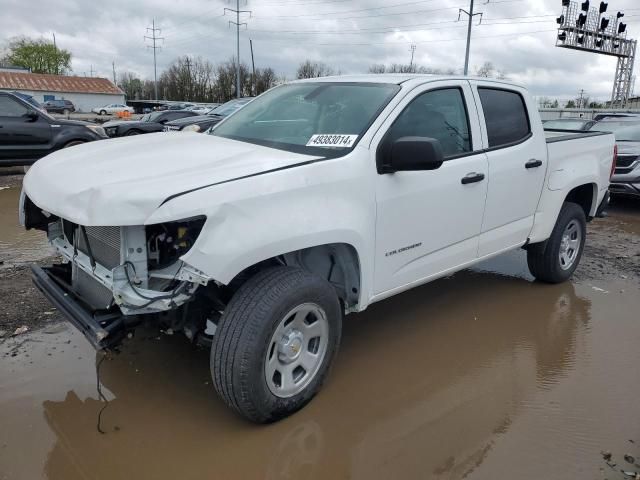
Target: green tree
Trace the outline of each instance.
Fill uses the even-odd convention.
[[[63,74],[67,72],[71,69],[71,54],[69,51],[57,48],[54,44],[43,39],[35,40],[23,37],[12,40],[9,44],[8,49],[8,54],[2,59],[2,63],[21,67],[28,68],[34,73],[55,74]]]
[[[570,100],[566,103],[565,108],[576,108],[576,104],[574,100]]]

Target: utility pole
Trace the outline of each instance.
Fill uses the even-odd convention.
[[[92,65],[90,65],[90,75],[92,78],[95,71],[93,69]]]
[[[117,86],[116,74],[115,65],[115,61],[112,61],[113,79],[113,84]]]
[[[156,52],[160,47],[155,44],[159,41],[164,41],[164,37],[158,37],[156,32],[160,33],[161,29],[155,27],[155,19],[152,19],[152,27],[147,27],[147,34],[150,30],[151,36],[144,35],[144,39],[152,40],[152,45],[147,45],[147,48],[153,48],[154,66],[154,88],[155,100],[158,101],[157,76],[157,59]]]
[[[252,39],[250,39],[250,46],[252,65],[252,95],[255,96],[257,91],[256,80],[255,66],[253,50],[252,43]]]
[[[236,0],[236,9],[224,8],[224,14],[228,11],[236,14],[236,21],[229,21],[229,25],[236,25],[237,46],[236,67],[236,94],[237,98],[241,98],[240,85],[240,46],[239,33],[241,25],[247,26],[246,22],[240,23],[240,13],[247,13],[251,16],[251,10],[240,10],[240,0]]]
[[[471,36],[472,26],[473,17],[479,15],[481,24],[482,12],[476,13],[473,12],[474,6],[474,0],[470,0],[470,4],[469,11],[463,9],[459,9],[458,22],[462,13],[465,13],[468,17],[468,23],[466,45],[465,59],[464,70],[464,75],[467,76],[468,74],[468,68],[470,49]]]
[[[191,66],[191,62],[189,57],[187,55],[187,58],[185,62],[186,63],[187,71],[187,81],[188,79],[187,88],[187,93],[185,96],[185,100],[190,101],[191,101],[192,97],[192,87]]]
[[[54,48],[56,55],[57,53],[57,47],[55,33],[56,32],[52,32]],[[56,74],[59,74],[58,65],[56,60]]]
[[[410,70],[413,74],[413,67],[414,53],[416,49],[416,45],[414,44],[412,44],[410,48],[411,53]]]

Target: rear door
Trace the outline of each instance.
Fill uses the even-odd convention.
[[[9,95],[0,94],[0,160],[39,158],[49,152],[51,141],[51,128],[49,123],[42,115],[38,115],[35,119],[27,116],[28,110],[33,110]]]
[[[489,164],[489,184],[479,244],[478,256],[482,257],[521,245],[525,243],[533,225],[534,217],[544,182],[547,165],[547,149],[542,125],[537,116],[536,106],[530,103],[530,98],[524,89],[495,82],[472,81],[471,83],[480,113],[483,141]]]
[[[379,299],[470,263],[476,259],[478,243],[488,184],[488,168],[486,156],[482,149],[478,117],[469,83],[465,80],[430,82],[417,88],[402,100],[374,138],[372,145],[373,154],[399,138],[416,136],[434,138],[439,141],[446,159],[438,169],[426,171],[412,171],[378,174],[376,180],[376,201],[377,207],[374,292]]]

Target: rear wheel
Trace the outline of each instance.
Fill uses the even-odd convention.
[[[258,273],[241,287],[227,306],[214,337],[211,352],[211,367],[215,388],[227,405],[249,420],[261,423],[272,422],[290,415],[308,403],[319,390],[326,376],[340,342],[342,313],[339,300],[332,286],[324,279],[298,268],[288,267],[276,267]]]
[[[130,130],[132,131],[127,132],[126,136],[128,136],[139,135],[141,132],[137,130]]]
[[[80,140],[73,140],[75,141],[71,141],[65,144],[63,148],[66,148],[78,145],[85,143],[84,141]]]
[[[100,110],[99,114],[100,116],[105,115],[107,114],[106,110]]]
[[[586,218],[583,209],[575,203],[566,202],[562,208],[550,237],[546,242],[529,246],[527,254],[528,265],[531,273],[536,279],[550,283],[559,283],[569,279],[577,267],[583,252],[586,236]]]

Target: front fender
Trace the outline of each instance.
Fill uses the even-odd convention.
[[[239,273],[249,267],[269,258],[306,248],[333,243],[350,244],[356,251],[360,260],[361,294],[360,305],[367,302],[372,274],[373,243],[375,222],[375,205],[372,187],[366,180],[355,174],[356,167],[343,169],[336,166],[337,159],[251,177],[199,190],[175,197],[161,206],[145,223],[154,224],[205,214],[207,220],[195,244],[181,259],[221,283],[227,284]]]

